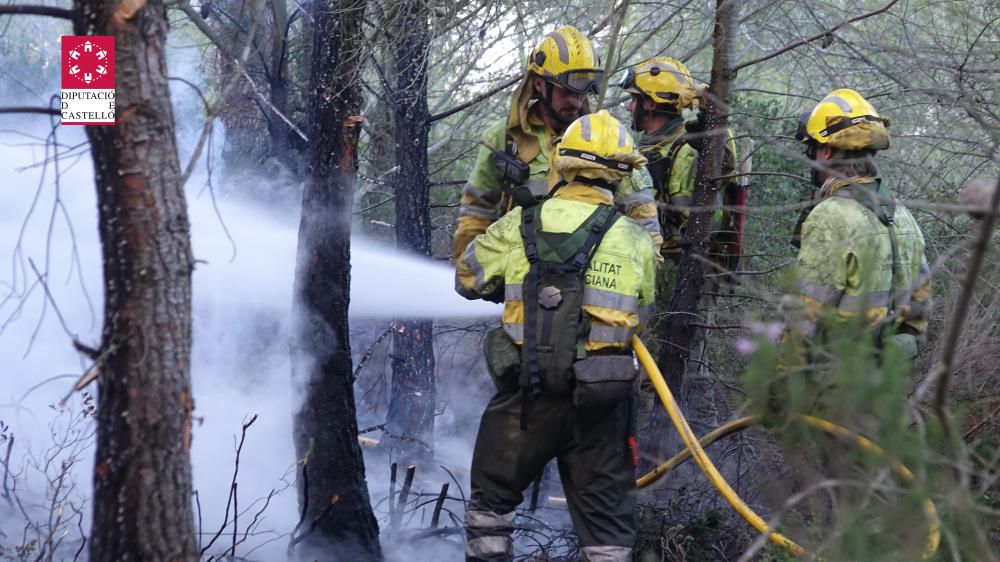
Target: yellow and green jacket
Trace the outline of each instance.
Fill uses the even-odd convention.
[[[631,337],[640,325],[640,318],[647,318],[654,301],[656,254],[648,232],[631,220],[622,217],[609,229],[596,249],[584,276],[583,310],[591,319],[591,332],[584,346],[588,350],[619,348],[629,349]],[[505,302],[502,317],[503,330],[518,344],[523,343],[524,304],[522,298],[522,284],[529,270],[521,232],[521,207],[515,207],[477,236],[456,261],[456,291],[467,298],[480,298],[502,288]],[[568,183],[541,206],[540,219],[546,232],[567,233],[575,231],[593,212],[597,204],[612,205],[611,191],[576,183]]]
[[[517,158],[529,165],[530,173],[527,186],[534,195],[545,195],[560,179],[554,165],[556,154],[556,145],[560,138],[530,110],[526,121],[531,131],[527,134],[519,125],[512,125],[509,118],[501,119],[487,129],[472,172],[462,192],[454,248],[453,260],[457,260],[471,241],[491,224],[510,210],[511,204],[502,196],[503,177],[490,158],[493,150],[505,151],[509,134],[515,145]],[[639,223],[648,233],[658,248],[662,241],[655,202],[648,174],[640,168],[619,184],[614,195],[614,204],[619,211]]]
[[[659,218],[663,241],[661,251],[664,256],[677,255],[682,251],[680,245],[684,228],[690,213],[691,198],[694,192],[698,152],[689,145],[680,141],[685,132],[684,119],[678,118],[668,123],[658,132],[651,134],[641,133],[636,140],[637,149],[648,159],[647,169],[650,174],[657,202],[666,206],[660,213]],[[730,131],[723,166],[723,176],[735,173],[736,150],[732,132]],[[727,228],[725,222],[729,215],[720,208],[714,215],[716,230]],[[715,203],[721,206],[724,201],[721,189]]]
[[[925,245],[922,233],[910,212],[900,204],[895,205],[892,224],[888,227],[880,221],[876,213],[858,199],[861,190],[872,190],[884,199],[890,197],[873,177],[844,180],[832,178],[820,190],[821,201],[802,223],[801,244],[797,260],[797,295],[803,306],[805,325],[797,330],[811,336],[826,313],[845,319],[863,315],[867,325],[876,326],[886,319],[891,305],[895,305],[896,317],[893,322],[897,332],[922,337],[927,329],[931,293],[930,273],[924,253]],[[890,227],[895,235],[898,258],[894,277]]]

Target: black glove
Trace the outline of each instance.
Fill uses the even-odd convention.
[[[705,146],[706,138],[704,134],[706,127],[706,117],[707,113],[703,110],[699,110],[696,120],[685,121],[685,128],[686,132],[684,141],[690,146],[700,153]]]
[[[480,297],[484,300],[495,303],[503,303],[505,295],[505,284],[501,281],[496,281],[498,282],[491,283],[484,287],[483,291],[480,293]]]

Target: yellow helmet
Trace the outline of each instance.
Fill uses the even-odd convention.
[[[585,115],[574,121],[566,130],[558,146],[557,170],[565,176],[570,171],[598,173],[584,173],[589,176],[595,175],[611,181],[616,181],[631,173],[635,167],[644,165],[646,161],[635,149],[633,139],[625,125],[616,119],[606,109],[596,113]]]
[[[820,101],[811,112],[801,114],[796,135],[797,140],[804,142],[814,142],[845,150],[883,150],[889,147],[888,119],[880,116],[871,104],[855,91],[847,88],[833,91]]]
[[[596,94],[603,76],[599,59],[589,40],[575,27],[567,25],[558,28],[545,36],[531,52],[528,62],[528,70],[556,85],[578,94],[590,92]]]
[[[627,92],[648,97],[657,103],[672,105],[679,111],[691,107],[697,107],[697,102],[700,92],[697,84],[684,64],[672,58],[666,57],[655,57],[628,68],[625,76],[619,85]]]

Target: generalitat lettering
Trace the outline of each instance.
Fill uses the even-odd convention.
[[[595,260],[590,263],[584,276],[585,285],[597,288],[610,289],[617,289],[617,281],[616,276],[620,274],[623,265],[608,262]]]

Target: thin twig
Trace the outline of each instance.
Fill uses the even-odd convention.
[[[198,524],[198,546],[199,550],[201,549],[202,535],[203,530],[202,519],[202,512],[200,503],[200,499],[198,490],[194,490],[193,494],[194,494],[197,512]]]
[[[496,87],[475,97],[469,101],[431,116],[427,119],[429,124],[446,118],[456,113],[460,112],[489,98],[523,79],[523,74],[519,74],[505,81]]]
[[[767,54],[749,61],[735,65],[731,70],[734,74],[738,71],[749,66],[768,60],[800,46],[822,39],[831,35],[836,31],[847,25],[888,11],[899,0],[890,0],[887,4],[878,9],[846,20],[837,25],[811,37],[794,42],[780,48]]]
[[[13,507],[13,502],[11,499],[8,485],[9,463],[15,439],[14,435],[11,434],[8,440],[8,444],[6,454],[3,463],[4,470],[3,485],[3,496],[11,507]]]
[[[28,258],[29,265],[37,276],[39,282],[43,288],[44,292],[52,306],[62,327],[67,335],[69,335],[72,340],[77,341],[77,336],[69,328],[52,294],[49,289],[45,279],[39,271],[32,258]]]
[[[299,521],[293,529],[290,535],[294,537],[305,521],[309,505],[309,495],[308,491],[309,486],[307,466],[308,454],[302,464],[302,472],[303,490],[301,495],[303,503]],[[290,550],[293,545],[290,545],[289,548]]]
[[[397,330],[396,325],[392,325],[385,330],[367,350],[366,350],[355,369],[352,376],[352,382],[356,381],[363,367],[371,358],[379,344],[384,340],[392,333]],[[358,433],[360,434],[377,428],[372,428]],[[385,427],[383,423],[381,427]]]
[[[0,107],[0,114],[17,113],[40,114],[56,116],[60,116],[61,114],[60,110],[46,107],[26,107],[8,106],[6,107]],[[3,15],[3,6],[0,6],[0,15]]]
[[[248,428],[257,420],[258,415],[254,414],[252,418],[247,422],[243,424],[240,440],[236,450],[234,470],[231,482],[230,491],[226,506],[223,523],[211,540],[201,551],[202,556],[222,534],[228,525],[228,518],[230,506],[236,506],[235,496],[237,488],[237,480],[240,462],[240,456],[245,440]],[[236,522],[236,515],[234,512],[234,526]]]
[[[1000,180],[999,178],[990,202],[990,213],[985,217],[971,257],[959,297],[956,303],[943,349],[941,358],[938,364],[937,372],[933,378],[937,380],[934,407],[939,415],[943,415],[945,402],[955,353],[959,338],[965,326],[965,320],[985,253],[989,247],[997,214],[1000,209]]]

